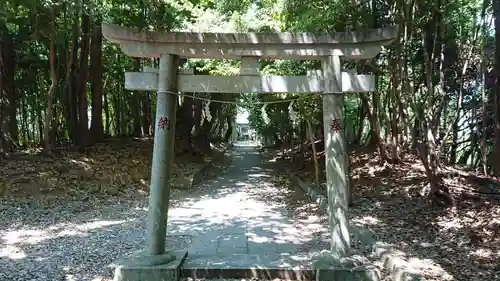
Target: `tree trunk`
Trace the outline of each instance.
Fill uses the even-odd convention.
[[[103,99],[104,105],[105,123],[105,136],[107,137],[111,136],[110,128],[111,124],[109,106],[109,101],[106,88],[106,83],[103,88]]]
[[[482,171],[485,176],[489,175],[488,174],[487,160],[486,139],[486,133],[487,111],[487,107],[486,84],[486,73],[485,54],[484,47],[482,47],[481,50],[480,60],[481,82],[481,114],[482,115],[481,122],[481,146],[480,144],[481,149]],[[486,36],[487,22],[484,17],[482,25],[482,45],[485,46]]]
[[[7,26],[0,26],[0,36],[4,38],[0,42],[0,152],[9,152],[13,150],[17,144],[18,137],[17,134],[16,102],[15,83],[15,75],[16,55],[13,42],[10,34],[8,34]]]
[[[55,44],[56,22],[55,4],[53,1],[51,11],[51,18],[52,24],[51,29],[50,42],[49,59],[51,78],[51,85],[49,91],[47,95],[47,110],[45,118],[44,135],[44,149],[46,153],[50,152],[54,143],[50,135],[53,116],[53,103],[54,93],[56,88],[57,82],[57,75],[55,65]]]
[[[315,180],[316,184],[320,185],[319,174],[319,165],[317,157],[317,153],[316,148],[315,139],[312,127],[310,121],[307,121],[307,125],[309,137],[311,143],[312,149],[312,158],[314,163],[315,175]]]
[[[419,103],[417,110],[419,113],[418,117],[421,128],[421,140],[418,146],[418,152],[426,173],[430,186],[429,196],[449,206],[454,205],[454,201],[449,192],[448,188],[444,186],[440,168],[441,164],[442,142],[439,145],[437,138],[439,134],[440,117],[442,114],[446,100],[446,96],[443,89],[444,79],[444,74],[442,70],[445,53],[444,55],[445,34],[443,26],[443,21],[446,15],[446,0],[441,0],[434,9],[434,20],[429,22],[427,26],[422,40],[423,44],[424,81],[427,88],[425,99]],[[461,109],[462,101],[461,91],[458,98],[458,111]],[[448,129],[444,138],[445,140],[451,129]]]
[[[29,131],[28,112],[27,113],[28,106],[26,101],[26,97],[21,100],[21,113],[22,117],[21,118],[22,138],[22,143],[24,144],[28,144],[29,140],[31,139]]]
[[[224,140],[225,142],[229,142],[230,138],[231,139],[233,127],[232,129],[232,120],[230,115],[229,115],[227,116],[226,117],[227,129],[225,133]],[[193,109],[193,115],[194,113],[194,107]]]
[[[372,95],[373,104],[372,102],[371,106],[365,94],[361,94],[360,96],[368,107],[368,115],[370,123],[370,131],[372,139],[371,142],[377,146],[381,163],[386,162],[389,158],[385,149],[385,145],[380,132],[380,124],[378,118],[379,95],[376,90]]]
[[[147,91],[142,94],[141,106],[142,112],[142,134],[145,136],[149,136],[152,134],[151,129],[152,120],[151,105],[150,95]]]
[[[470,146],[471,144],[471,149],[470,162],[468,163],[470,168],[474,168],[475,157],[476,153],[476,147],[479,147],[478,140],[477,142],[477,137],[478,135],[476,130],[475,130],[477,126],[476,122],[477,118],[476,107],[475,109],[476,104],[476,100],[473,96],[473,101],[474,107],[472,110],[472,118],[469,122],[469,129],[471,133],[471,141]]]
[[[145,92],[138,91],[134,91],[128,100],[131,109],[132,121],[132,136],[137,137],[141,136],[142,132],[141,117],[141,102],[142,98],[141,98],[144,93]],[[137,71],[141,71],[141,59],[139,58],[135,58],[134,61],[134,67]]]
[[[490,157],[494,175],[496,176],[500,176],[500,0],[493,0],[493,14],[495,26],[495,47],[494,64],[495,84],[492,95],[493,93],[494,125],[494,133],[495,137],[494,139],[492,152]]]
[[[361,104],[359,107],[359,113],[358,118],[359,116],[358,122],[359,126],[358,126],[356,134],[354,138],[354,143],[357,144],[362,144],[362,138],[364,126],[364,122],[366,115],[366,107],[364,102],[361,102]]]
[[[179,139],[178,144],[178,148],[181,153],[188,153],[193,152],[192,140],[191,136],[191,132],[194,125],[194,111],[195,103],[193,99],[185,96],[181,106],[178,108],[177,115],[176,134]]]
[[[38,145],[43,145],[44,139],[44,126],[43,121],[44,111],[45,111],[40,102],[41,101],[37,101],[37,105],[38,113],[37,111],[38,123],[38,130],[39,140]]]
[[[459,117],[458,119],[453,121],[452,138],[452,142],[451,146],[450,151],[449,163],[454,164],[456,164],[457,159],[458,139],[458,131],[459,131],[458,127],[458,123]],[[456,113],[460,116],[460,112]]]
[[[81,46],[80,61],[78,81],[77,95],[78,101],[78,120],[79,126],[78,135],[78,145],[82,147],[87,145],[88,139],[88,104],[87,93],[88,71],[89,64],[88,61],[89,57],[90,25],[90,21],[89,16],[84,9],[82,16],[82,21]]]
[[[195,130],[194,135],[197,136],[200,132],[200,131],[202,124],[202,112],[203,102],[200,100],[195,100],[194,103],[195,108],[194,109],[194,126]]]
[[[90,56],[91,62],[90,66],[91,94],[92,99],[91,102],[92,109],[91,114],[91,125],[90,129],[92,142],[97,142],[102,140],[104,136],[103,122],[102,117],[102,111],[103,107],[102,103],[103,81],[102,47],[101,19],[97,19],[93,27],[91,45],[91,52]]]
[[[67,97],[67,103],[65,106],[65,115],[67,120],[68,128],[68,134],[73,143],[78,143],[78,108],[77,97],[76,84],[75,73],[77,68],[76,65],[78,48],[79,26],[79,14],[75,12],[74,19],[72,35],[71,47],[69,55],[69,61],[67,65],[65,80],[65,84]]]

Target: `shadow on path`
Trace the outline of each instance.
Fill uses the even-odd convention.
[[[183,202],[169,209],[168,234],[191,235],[193,242],[188,250],[188,259],[185,267],[199,267],[238,268],[258,266],[289,267],[310,267],[311,255],[328,248],[327,237],[327,225],[325,219],[316,212],[300,213],[300,208],[309,202],[302,193],[282,186],[279,176],[275,174],[273,167],[259,153],[256,147],[237,144],[232,152],[232,161],[222,175],[207,182],[205,187],[197,194],[185,197]]]

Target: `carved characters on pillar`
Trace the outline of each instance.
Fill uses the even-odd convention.
[[[333,118],[330,126],[330,132],[335,133],[340,132],[341,130],[341,126],[340,119]]]
[[[171,125],[171,121],[168,117],[164,116],[161,116],[158,122],[158,130],[161,130],[165,129],[170,130]]]

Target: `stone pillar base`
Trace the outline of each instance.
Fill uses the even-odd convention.
[[[362,257],[355,256],[338,258],[326,251],[324,251],[320,254],[313,258],[314,260],[313,266],[315,271],[315,280],[318,281],[380,281],[381,279],[379,269],[374,265],[368,264],[362,261]]]
[[[145,255],[143,251],[140,251],[135,253],[130,257],[123,259],[119,261],[115,270],[113,281],[178,281],[180,278],[180,269],[187,255],[185,251],[170,252],[160,255],[151,256],[149,255]]]

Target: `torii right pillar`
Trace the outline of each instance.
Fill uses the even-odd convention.
[[[328,202],[328,220],[331,238],[330,251],[324,251],[314,258],[315,277],[317,281],[331,281],[335,280],[348,281],[352,280],[367,281],[380,281],[380,272],[374,265],[364,264],[363,258],[352,254],[350,247],[350,233],[354,230],[349,226],[348,211],[349,192],[348,177],[348,159],[344,128],[344,93],[342,89],[342,70],[340,56],[329,56],[322,59],[322,70],[324,89],[322,96],[323,104],[323,122],[325,149],[326,182]]]
[[[340,258],[349,255],[350,240],[347,209],[348,207],[348,194],[346,144],[342,128],[343,124],[344,93],[342,91],[342,78],[340,56],[328,56],[322,60],[322,70],[324,82],[323,107],[324,140],[325,144],[326,178],[328,202],[328,218],[331,235],[331,256]]]

